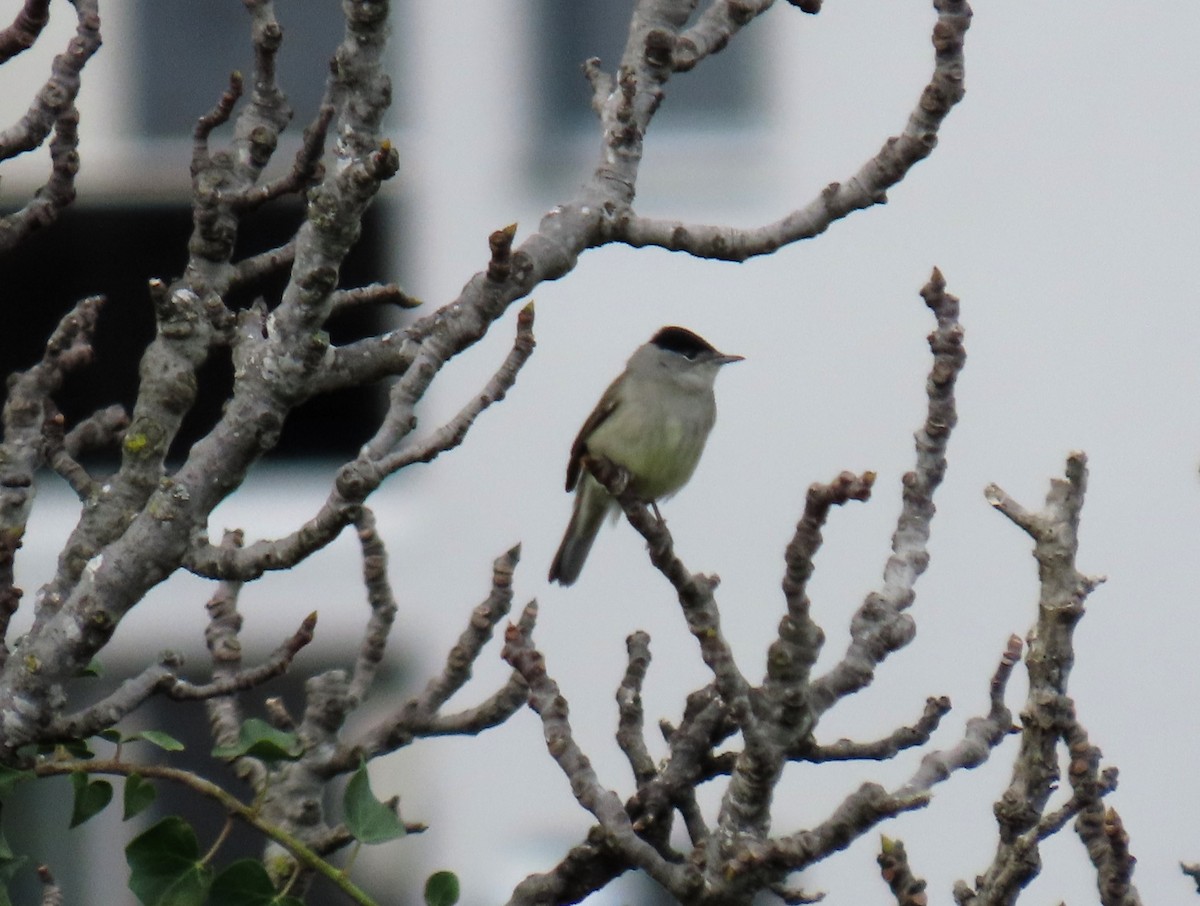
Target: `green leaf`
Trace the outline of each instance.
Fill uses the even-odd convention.
[[[8,885],[19,869],[28,861],[28,857],[24,855],[14,855],[1,829],[0,832],[0,906],[12,906],[8,893]]]
[[[7,796],[18,783],[34,779],[35,775],[32,772],[20,770],[0,765],[0,800]]]
[[[156,789],[138,773],[132,773],[126,778],[123,795],[123,820],[128,820],[143,811],[152,804],[156,797]]]
[[[95,755],[84,739],[71,739],[47,746],[44,751],[53,753],[64,752],[76,759],[83,760],[93,759]]]
[[[102,677],[104,673],[104,669],[101,663],[97,659],[92,659],[78,674],[79,677]]]
[[[162,820],[138,836],[126,846],[126,858],[131,870],[129,886],[144,906],[202,906],[212,882],[212,870],[200,860],[199,844],[192,828],[181,818],[172,816]]]
[[[346,825],[356,839],[367,844],[381,843],[404,836],[406,832],[403,824],[395,812],[376,798],[371,791],[366,764],[361,762],[359,767],[349,781],[344,794],[343,803]]]
[[[147,730],[127,735],[113,728],[100,731],[97,735],[110,742],[117,744],[123,744],[140,740],[149,742],[166,751],[181,751],[185,749],[184,744],[165,732],[154,730]]]
[[[74,803],[69,827],[73,828],[85,822],[106,807],[113,797],[113,789],[111,783],[103,780],[89,781],[86,774],[79,772],[71,774],[71,782],[74,789]]]
[[[220,873],[213,882],[210,894],[211,903],[221,906],[303,906],[303,902],[293,897],[281,895],[276,889],[262,864],[254,859],[244,859],[233,863]]]
[[[424,891],[424,899],[427,906],[453,906],[458,901],[460,894],[460,887],[458,877],[451,871],[439,871],[430,876],[426,883]]]
[[[233,745],[215,747],[212,753],[214,757],[229,759],[249,755],[265,761],[288,760],[297,760],[304,751],[297,736],[293,733],[282,731],[257,718],[250,718],[243,723],[240,729],[238,742]]]
[[[183,743],[166,733],[158,730],[145,730],[128,737],[128,741],[144,740],[166,751],[182,751],[186,748]]]

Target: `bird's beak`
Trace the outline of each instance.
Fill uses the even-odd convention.
[[[720,353],[711,360],[721,365],[741,361],[746,357],[740,355],[726,354]]]

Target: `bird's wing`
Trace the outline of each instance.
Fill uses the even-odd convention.
[[[584,455],[588,452],[587,445],[588,440],[595,430],[617,409],[619,402],[615,381],[606,391],[597,405],[581,428],[571,447],[566,477],[566,491],[573,491],[579,479]]]

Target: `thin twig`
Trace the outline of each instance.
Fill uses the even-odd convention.
[[[965,94],[963,41],[973,13],[966,0],[933,0],[938,16],[932,35],[935,52],[935,69],[902,133],[888,139],[880,151],[846,181],[830,183],[816,199],[772,223],[750,229],[649,219],[627,209],[614,227],[614,239],[635,247],[656,246],[709,259],[740,261],[774,252],[785,245],[815,237],[853,212],[886,202],[886,191],[904,178],[912,167],[929,155],[937,144],[939,130],[947,115]],[[676,69],[715,50],[722,34],[731,34],[731,22],[717,23],[713,15],[705,15],[681,42],[674,56]],[[740,5],[752,10],[759,5],[743,0]]]
[[[398,609],[388,575],[388,561],[386,548],[376,529],[375,517],[369,508],[362,507],[355,523],[361,550],[363,578],[371,613],[364,630],[351,680],[349,695],[356,702],[364,701],[373,685],[383,657],[388,637]]]
[[[71,739],[86,739],[105,729],[112,727],[152,696],[158,694],[177,701],[201,701],[230,695],[257,687],[286,671],[297,653],[312,640],[317,615],[310,614],[295,633],[283,643],[261,665],[223,676],[205,684],[194,684],[178,677],[177,672],[183,660],[172,652],[164,653],[157,664],[147,668],[137,676],[125,681],[111,694],[83,711],[61,717],[50,724],[46,732],[46,738]]]
[[[619,715],[618,727],[616,737],[618,744],[629,762],[639,789],[658,775],[656,765],[648,750],[644,733],[644,716],[641,697],[641,690],[651,658],[649,646],[650,638],[645,632],[639,631],[630,635],[626,641],[628,659],[625,673],[616,693]]]
[[[940,271],[935,269],[920,294],[937,319],[937,328],[928,337],[934,359],[926,382],[928,406],[924,423],[915,435],[916,468],[904,476],[902,508],[892,539],[892,554],[885,565],[882,588],[869,594],[850,622],[852,640],[842,660],[826,674],[813,682],[810,692],[810,705],[819,715],[847,695],[857,692],[872,681],[877,666],[891,653],[909,643],[915,630],[912,618],[905,612],[915,599],[915,583],[929,564],[928,540],[935,511],[933,497],[946,472],[948,443],[957,419],[954,385],[966,362],[958,299],[945,291],[946,283]]]
[[[572,791],[580,805],[594,815],[608,834],[608,843],[632,864],[640,868],[673,893],[694,889],[699,880],[693,867],[667,863],[653,846],[638,837],[620,800],[613,792],[602,785],[589,760],[575,742],[567,711],[567,706],[556,682],[547,674],[544,658],[518,626],[510,625],[505,637],[504,658],[528,683],[530,690],[529,706],[541,717],[547,749],[571,784]]]
[[[49,19],[49,0],[26,0],[10,25],[0,31],[0,65],[33,46]]]
[[[817,763],[832,761],[861,760],[889,760],[901,752],[927,743],[943,718],[951,710],[950,699],[943,697],[928,697],[922,718],[914,725],[898,728],[883,738],[866,742],[857,742],[844,738],[830,744],[799,746],[792,758]]]

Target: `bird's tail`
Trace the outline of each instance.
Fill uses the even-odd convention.
[[[549,571],[549,580],[567,586],[573,584],[578,578],[606,514],[613,502],[611,498],[590,476],[584,476],[584,483],[577,492],[570,521]]]

